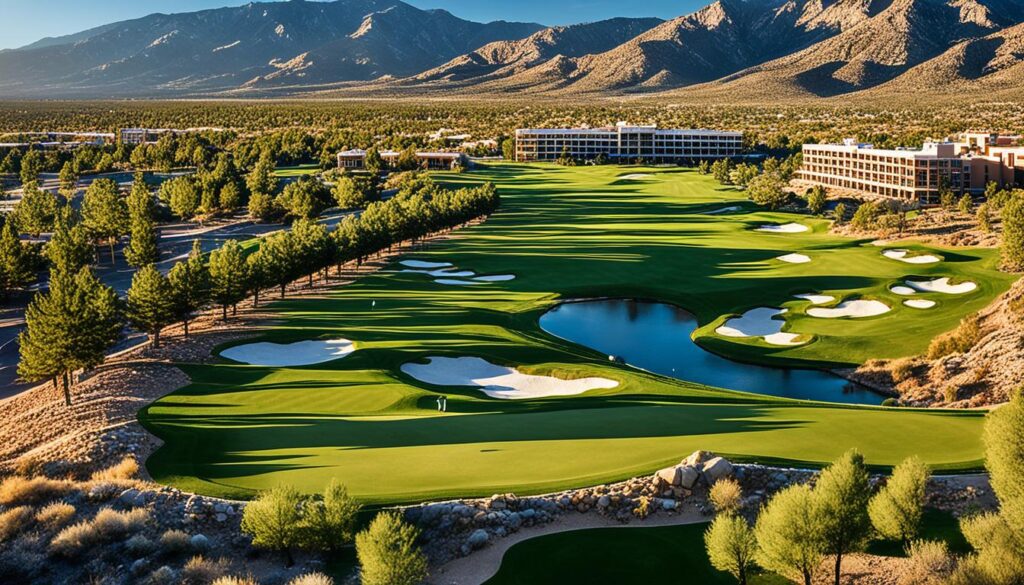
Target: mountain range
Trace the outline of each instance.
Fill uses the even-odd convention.
[[[441,10],[422,10],[397,0],[339,0],[328,2],[290,0],[172,15],[156,14],[0,52],[0,97],[142,97],[308,95],[594,95],[648,93],[671,96],[693,95],[716,99],[822,98],[854,94],[995,92],[1020,90],[1024,79],[1024,3],[1020,0],[718,0],[695,12],[666,21],[653,18],[622,18],[558,27],[503,21],[476,24]]]

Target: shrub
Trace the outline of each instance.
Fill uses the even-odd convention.
[[[137,476],[139,469],[139,465],[133,456],[126,456],[122,461],[106,469],[95,472],[90,478],[94,481],[122,481],[131,479]]]
[[[923,512],[926,486],[930,472],[927,466],[917,457],[910,457],[897,465],[887,483],[871,500],[868,506],[869,517],[876,531],[885,538],[892,540],[900,540],[907,544],[917,533]]]
[[[216,560],[209,560],[198,554],[187,561],[182,570],[182,583],[186,585],[208,585],[224,575],[228,569],[228,565],[227,561],[221,558]]]
[[[142,509],[135,509],[130,511],[120,512],[109,508],[105,508],[100,510],[91,521],[83,521],[63,529],[51,540],[50,546],[51,552],[58,555],[70,557],[78,555],[99,544],[123,537],[142,528],[149,521],[149,511]]]
[[[957,329],[942,335],[934,339],[929,346],[927,354],[928,359],[936,359],[958,353],[963,353],[970,350],[980,340],[980,317],[976,313],[963,319]]]
[[[903,382],[912,376],[914,367],[912,360],[903,359],[892,362],[892,367],[891,372],[892,378],[895,383]]]
[[[75,517],[76,509],[73,505],[62,502],[55,502],[39,510],[35,517],[36,522],[48,529],[56,529],[65,525]]]
[[[300,505],[303,499],[293,486],[280,485],[268,491],[261,493],[244,508],[241,524],[241,530],[252,537],[254,546],[285,552],[289,567],[293,564],[290,548],[301,543],[302,530]]]
[[[757,549],[757,544],[753,531],[745,519],[738,516],[717,516],[707,530],[704,537],[706,550],[711,564],[718,570],[730,573],[741,583],[746,583],[746,576],[754,561],[754,555]]]
[[[6,542],[14,537],[26,528],[31,522],[34,515],[32,507],[24,506],[20,506],[0,513],[0,543]]]
[[[150,573],[145,582],[148,585],[171,585],[177,583],[177,576],[174,570],[168,566],[162,566]]]
[[[0,548],[0,582],[11,583],[33,583],[37,582],[36,578],[46,569],[46,558],[40,552],[35,539],[31,538],[18,538]]]
[[[98,536],[90,522],[82,521],[60,531],[50,542],[50,552],[58,556],[71,557],[79,555],[98,541]]]
[[[306,503],[303,511],[304,531],[303,544],[309,548],[320,551],[333,551],[351,542],[354,537],[356,518],[360,508],[358,502],[349,496],[345,487],[339,484],[336,480],[332,480],[325,490],[322,499]]]
[[[258,585],[258,582],[252,576],[243,577],[225,576],[219,578],[212,583],[212,585]]]
[[[159,547],[162,554],[169,555],[175,555],[187,552],[190,548],[190,537],[186,532],[175,529],[166,530],[160,537],[159,542]]]
[[[716,511],[721,514],[733,514],[739,511],[742,506],[742,489],[738,481],[733,478],[725,478],[715,483],[711,488],[709,493],[709,497]]]
[[[157,546],[148,538],[141,534],[134,535],[126,541],[125,546],[128,553],[133,557],[138,558],[146,556],[153,552]]]
[[[32,456],[27,456],[17,459],[14,470],[16,475],[19,475],[27,478],[43,474],[44,464],[39,458]]]
[[[884,399],[880,406],[887,407],[896,407],[900,405],[898,399],[891,397]]]
[[[287,585],[333,585],[333,579],[322,573],[316,572],[318,573],[311,573],[297,577],[291,580]]]
[[[66,495],[73,487],[70,482],[62,480],[56,480],[40,476],[29,478],[18,476],[12,476],[0,483],[0,506],[8,506],[24,504],[29,505],[41,503]]]
[[[428,575],[426,558],[415,544],[419,534],[417,529],[403,520],[398,514],[391,512],[384,512],[377,515],[367,528],[356,536],[356,550],[361,569],[361,581],[363,585],[414,585],[424,580]]]
[[[907,548],[908,559],[898,579],[898,585],[941,585],[952,573],[956,564],[949,552],[946,543],[939,541],[930,541],[918,540],[910,543]]]
[[[110,508],[102,508],[92,520],[93,527],[100,536],[107,539],[123,536],[137,531],[143,528],[150,518],[148,510],[139,508],[126,511],[117,511]]]

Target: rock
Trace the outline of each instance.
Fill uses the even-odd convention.
[[[681,468],[677,466],[662,469],[656,472],[655,476],[669,485],[676,486],[680,485],[681,477]]]
[[[597,508],[605,509],[609,507],[611,503],[611,498],[607,495],[603,495],[598,499],[597,504]]]
[[[706,451],[696,451],[685,459],[679,464],[682,466],[690,466],[698,468],[702,468],[705,462],[706,462],[716,457],[713,453]]]
[[[667,511],[671,511],[676,509],[677,505],[676,501],[672,499],[663,499],[661,502],[662,508]]]
[[[712,485],[719,480],[729,476],[733,473],[733,467],[729,461],[721,457],[716,457],[705,462],[703,469],[703,474],[708,485]]]
[[[700,471],[694,466],[687,465],[685,466],[678,467],[680,481],[677,485],[688,490],[692,489],[700,477]]]
[[[204,551],[209,549],[210,544],[209,540],[205,535],[201,534],[194,534],[190,539],[190,544],[193,549],[200,552]]]
[[[477,529],[467,538],[466,544],[473,550],[481,548],[487,544],[489,540],[489,534],[484,529]]]

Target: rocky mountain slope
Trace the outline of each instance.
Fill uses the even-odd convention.
[[[492,41],[523,38],[544,27],[534,24],[499,22],[484,24],[462,20],[443,10],[420,10],[398,0],[339,0],[332,2],[310,2],[295,0],[287,2],[251,3],[244,6],[170,15],[158,14],[105,26],[62,38],[47,39],[20,49],[0,52],[0,95],[52,96],[56,95],[93,96],[153,95],[216,92],[245,86],[284,85],[309,85],[326,81],[348,81],[412,75]]]
[[[0,96],[79,97],[194,95],[360,95],[428,93],[507,96],[548,93],[561,96],[651,93],[707,99],[750,100],[833,97],[854,94],[873,96],[924,91],[939,93],[1021,90],[1024,0],[718,0],[692,13],[668,21],[646,18],[619,18],[591,23],[547,28],[534,24],[499,22],[483,24],[462,20],[442,10],[421,10],[397,0],[337,0],[329,3],[292,0],[174,15],[157,15],[108,25],[66,37],[45,39],[18,50],[0,51]]]

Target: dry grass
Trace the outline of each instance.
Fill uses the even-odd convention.
[[[79,555],[100,544],[124,537],[143,528],[149,520],[149,511],[142,509],[135,509],[124,512],[103,508],[91,521],[83,521],[63,529],[51,540],[50,549],[52,553],[60,556],[71,557]]]
[[[952,573],[956,564],[954,559],[950,554],[944,542],[919,540],[911,543],[907,550],[909,559],[898,579],[899,585],[941,585]]]
[[[159,548],[161,552],[166,555],[175,555],[185,553],[191,548],[190,541],[190,537],[186,532],[175,529],[164,531],[159,540]]]
[[[709,498],[717,512],[723,514],[732,514],[737,512],[742,506],[742,489],[738,481],[733,478],[724,478],[715,483],[710,489],[709,494]]]
[[[300,576],[293,579],[287,585],[333,585],[334,583],[333,579],[322,573],[316,572]]]
[[[217,579],[210,585],[260,585],[253,577],[249,576],[243,577],[225,576]]]
[[[979,315],[975,314],[965,318],[955,330],[935,338],[931,343],[926,354],[929,359],[936,359],[947,356],[968,351],[979,341],[981,335]]]
[[[73,489],[73,484],[65,480],[56,480],[41,476],[29,478],[21,476],[10,476],[0,484],[0,506],[32,505],[49,501],[65,495]]]
[[[62,502],[55,502],[39,510],[35,517],[36,522],[47,529],[54,530],[64,526],[73,519],[76,512],[76,508],[70,504]]]
[[[150,519],[149,510],[138,508],[127,511],[118,511],[108,508],[102,508],[91,521],[94,528],[102,537],[111,538],[136,532],[142,529]]]
[[[120,462],[108,468],[93,473],[91,477],[91,481],[106,481],[111,482],[131,480],[136,478],[139,470],[139,465],[133,456],[127,456]]]
[[[19,506],[0,513],[0,543],[3,543],[15,537],[31,524],[34,517],[34,509],[28,506]]]
[[[141,534],[137,534],[128,539],[128,540],[125,544],[127,552],[134,558],[138,558],[146,556],[154,551],[157,546],[148,538]]]
[[[186,562],[182,570],[182,583],[186,585],[208,585],[223,576],[227,572],[229,565],[225,559],[210,560],[198,555]]]

